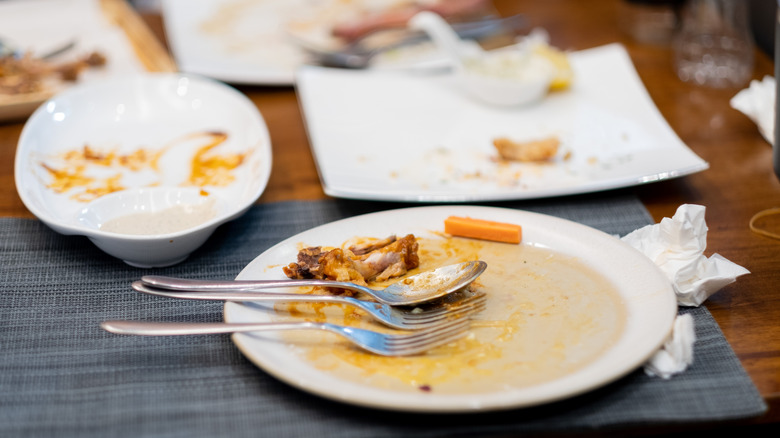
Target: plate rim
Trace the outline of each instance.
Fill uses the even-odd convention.
[[[370,221],[387,214],[404,215],[418,215],[428,212],[442,215],[471,213],[475,215],[502,212],[509,216],[532,218],[547,221],[593,235],[600,239],[610,239],[609,244],[615,244],[632,256],[647,269],[647,274],[654,276],[655,280],[664,284],[664,291],[660,292],[659,303],[664,301],[666,319],[651,341],[645,346],[642,354],[618,367],[600,379],[572,390],[559,391],[530,400],[523,394],[525,387],[513,392],[521,394],[512,401],[500,400],[490,403],[481,400],[477,403],[451,403],[452,395],[446,396],[426,395],[424,404],[419,403],[419,395],[410,393],[399,396],[403,402],[373,399],[364,395],[347,394],[335,389],[329,389],[295,375],[291,375],[283,366],[274,366],[273,361],[268,359],[267,350],[258,354],[254,351],[250,334],[235,334],[230,338],[243,355],[263,371],[292,386],[318,396],[349,404],[392,411],[450,414],[457,413],[484,412],[532,407],[574,397],[612,383],[637,369],[651,357],[663,344],[671,332],[678,310],[676,298],[671,284],[660,269],[642,253],[613,236],[578,222],[534,212],[499,207],[481,206],[465,206],[456,204],[401,208],[359,215],[316,226],[283,240],[264,251],[254,259],[238,274],[237,279],[245,279],[254,264],[262,263],[262,258],[280,249],[292,247],[297,249],[296,244],[308,233],[317,233],[332,227],[344,226],[356,221]],[[247,306],[240,303],[226,303],[223,309],[223,318],[227,323]],[[354,382],[347,382],[350,388],[361,385]],[[304,358],[297,357],[300,363],[306,362]],[[555,382],[569,377],[564,375]],[[610,353],[614,346],[604,354]]]
[[[324,175],[317,166],[324,193],[330,196],[347,199],[396,202],[439,203],[457,203],[505,201],[519,200],[542,199],[592,193],[638,186],[688,176],[709,169],[709,163],[703,161],[702,163],[659,174],[651,174],[612,180],[604,183],[585,185],[572,189],[547,189],[537,190],[533,194],[512,192],[504,193],[495,192],[478,195],[467,193],[457,195],[445,194],[414,194],[408,193],[396,195],[372,194],[358,190],[347,190],[336,188],[328,184]]]

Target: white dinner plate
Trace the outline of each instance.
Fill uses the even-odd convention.
[[[351,71],[308,66],[299,70],[296,84],[309,137],[324,191],[334,197],[406,202],[471,202],[537,198],[593,192],[636,185],[678,177],[707,169],[709,165],[689,149],[672,130],[650,98],[623,47],[618,43],[568,54],[575,74],[570,89],[552,93],[539,104],[512,108],[488,106],[471,99],[455,88],[452,76],[411,74],[383,71]],[[556,136],[560,141],[560,151],[553,161],[544,163],[505,163],[498,160],[492,140],[501,137],[524,142]]]
[[[285,382],[308,392],[343,402],[391,410],[446,413],[484,411],[532,406],[577,395],[609,383],[639,367],[659,348],[670,333],[677,307],[671,284],[662,273],[647,257],[613,236],[574,222],[539,214],[502,208],[448,205],[410,208],[374,213],[342,220],[314,228],[285,240],[260,255],[238,275],[237,279],[284,279],[281,267],[293,261],[302,245],[338,246],[354,236],[386,236],[392,234],[414,233],[418,237],[431,237],[442,230],[444,219],[451,215],[476,217],[519,224],[523,226],[523,245],[541,246],[576,258],[604,277],[615,286],[626,308],[627,316],[624,330],[612,346],[585,367],[548,382],[524,387],[468,394],[439,394],[385,389],[361,383],[360,379],[345,380],[316,367],[301,354],[300,348],[286,342],[283,336],[269,332],[256,337],[248,334],[234,334],[233,339],[244,355],[265,371]],[[278,317],[275,312],[239,303],[226,303],[223,318],[229,322],[270,321]]]
[[[218,0],[162,0],[162,9],[167,33],[173,54],[181,71],[203,75],[230,83],[262,85],[293,85],[295,69],[305,61],[304,52],[290,39],[290,22],[297,19],[308,23],[325,22],[334,15],[333,7],[343,8],[348,6],[332,0],[258,0],[254,1]]]
[[[18,192],[26,207],[42,221],[60,233],[79,235],[94,231],[80,219],[81,213],[113,188],[194,187],[213,195],[228,207],[206,225],[215,227],[244,213],[263,192],[270,176],[272,160],[270,137],[262,116],[251,101],[233,88],[213,80],[187,75],[168,73],[144,73],[94,81],[73,87],[48,100],[35,111],[23,128],[15,156],[15,180]],[[192,178],[197,157],[215,160],[212,169],[225,171],[220,179]],[[231,166],[220,166],[218,160],[231,160],[242,157]]]

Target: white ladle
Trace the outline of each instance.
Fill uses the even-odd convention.
[[[519,106],[538,101],[546,94],[553,79],[553,69],[549,63],[532,55],[528,49],[507,51],[484,51],[477,45],[466,45],[458,36],[451,27],[440,15],[427,11],[416,14],[409,22],[409,26],[426,32],[436,44],[448,54],[452,61],[459,86],[468,94],[485,103],[502,106]]]

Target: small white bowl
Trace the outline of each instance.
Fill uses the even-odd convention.
[[[409,22],[411,27],[427,32],[432,39],[449,57],[452,62],[457,83],[464,93],[481,102],[496,106],[512,107],[531,104],[540,100],[546,95],[553,79],[553,66],[546,60],[536,56],[527,48],[508,50],[484,51],[478,44],[465,44],[446,21],[440,16],[430,11],[424,11],[415,15]]]
[[[531,104],[540,100],[548,93],[553,77],[552,66],[547,61],[529,54],[522,54],[511,51],[486,52],[472,58],[464,57],[464,64],[458,73],[459,82],[467,94],[482,102],[498,106],[521,106]]]
[[[191,252],[201,246],[221,223],[228,219],[228,205],[223,201],[196,188],[160,187],[131,189],[117,192],[99,198],[86,205],[77,218],[85,227],[83,233],[99,248],[133,266],[145,268],[168,266],[184,261]]]
[[[47,101],[33,113],[23,129],[16,152],[15,179],[17,190],[26,207],[42,221],[61,234],[86,236],[105,252],[137,267],[162,267],[180,262],[201,245],[219,225],[240,216],[260,197],[268,182],[272,161],[270,138],[262,116],[251,101],[233,88],[218,82],[189,75],[149,73],[88,83],[71,88]],[[213,216],[182,229],[153,229],[177,214],[176,209],[203,207],[205,201],[213,206]],[[111,220],[139,213],[132,221],[148,221],[143,234],[129,234],[127,229],[107,232],[107,225]],[[197,171],[210,163],[218,167],[220,178],[203,177]]]

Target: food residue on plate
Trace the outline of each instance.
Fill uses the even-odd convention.
[[[420,393],[451,394],[483,393],[521,388],[550,381],[576,371],[588,365],[616,342],[626,322],[626,310],[619,294],[611,283],[581,260],[549,249],[527,245],[515,245],[442,235],[438,237],[419,238],[419,271],[426,271],[444,265],[479,259],[487,262],[489,267],[469,288],[488,295],[487,307],[474,317],[468,336],[422,355],[410,357],[385,357],[367,353],[332,335],[325,333],[283,333],[283,337],[297,353],[318,368],[342,379],[381,388]],[[386,331],[390,330],[367,318],[351,307],[337,304],[280,304],[274,306],[276,318],[285,319],[291,316]],[[372,286],[384,287],[388,282],[368,283]],[[301,288],[302,293],[311,293],[311,289]]]
[[[498,154],[496,148],[489,139],[477,144],[457,145],[434,147],[420,151],[418,160],[407,160],[389,168],[386,178],[395,184],[404,186],[412,184],[425,190],[453,190],[460,189],[468,191],[485,184],[493,185],[502,190],[549,188],[554,185],[571,184],[584,178],[580,163],[572,161],[572,152],[561,146],[562,140],[555,149],[554,139],[560,138],[556,135],[542,136],[549,145],[534,145],[528,147],[538,150],[524,152],[525,161],[505,159]],[[500,144],[506,141],[524,145],[524,141],[509,140],[503,136]],[[377,162],[367,158],[367,165],[378,166]],[[538,158],[533,161],[527,158]]]
[[[510,161],[529,162],[540,162],[549,161],[557,155],[560,143],[560,140],[555,136],[545,138],[527,141],[515,141],[505,137],[497,138],[493,140],[493,144],[497,151],[501,159]]]
[[[198,132],[185,135],[158,149],[141,147],[124,153],[114,149],[104,150],[87,144],[80,148],[63,151],[39,161],[49,178],[44,183],[46,187],[57,193],[70,194],[71,199],[81,202],[88,202],[107,194],[125,189],[128,184],[123,180],[131,175],[144,175],[147,181],[143,186],[150,187],[159,185],[165,170],[160,168],[159,163],[161,159],[171,148],[187,141],[205,139],[206,143],[198,146],[189,161],[190,170],[186,180],[181,182],[180,186],[207,187],[222,187],[231,184],[235,179],[234,171],[243,163],[248,153],[217,153],[213,150],[226,141],[229,135],[222,132]]]
[[[0,57],[0,95],[15,95],[50,91],[48,83],[52,81],[67,81],[71,82],[77,80],[81,72],[89,68],[101,67],[106,64],[106,57],[99,52],[93,52],[73,61],[63,62],[54,62],[39,58],[27,53],[20,56],[10,55]]]

